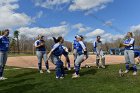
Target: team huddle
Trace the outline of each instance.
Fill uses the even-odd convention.
[[[46,48],[46,44],[44,38],[44,36],[40,35],[39,35],[37,40],[35,41],[34,45],[36,49],[36,53],[38,60],[38,68],[40,73],[43,73],[42,66],[42,59],[44,60],[46,68],[46,72],[49,73],[50,73],[48,61],[50,60],[56,67],[55,66],[56,74],[56,79],[63,79],[65,76],[64,63],[61,59],[61,57],[63,54],[65,58],[68,65],[67,67],[69,71],[70,69],[71,71],[71,66],[69,56],[69,52],[67,48],[63,45],[64,41],[64,38],[60,36],[57,38],[53,37],[54,43],[54,44],[51,49],[51,50],[47,55]],[[80,76],[80,70],[82,62],[83,62],[89,57],[88,54],[86,45],[84,42],[84,37],[81,35],[76,35],[73,44],[74,65],[74,69],[75,71],[73,75],[72,73],[72,78],[79,78]],[[124,41],[122,45],[125,49],[124,53],[126,62],[126,71],[122,72],[124,73],[128,73],[130,69],[129,65],[131,64],[134,70],[133,75],[137,75],[137,69],[136,65],[134,61],[134,47],[135,41],[131,32],[128,32],[126,37],[127,37]],[[9,33],[9,31],[10,30],[6,29],[3,36],[0,36],[0,80],[4,80],[8,78],[3,77],[4,68],[7,60],[7,56],[9,45],[10,42],[8,37]],[[98,35],[96,41],[93,42],[93,50],[95,55],[96,53],[96,67],[99,68],[106,68],[105,65],[105,56],[102,49],[102,43],[100,35],[99,37]]]

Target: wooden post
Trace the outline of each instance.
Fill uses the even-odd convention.
[[[34,44],[33,45],[33,55],[35,55],[35,51]]]

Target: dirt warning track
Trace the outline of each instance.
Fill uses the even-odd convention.
[[[36,56],[19,56],[15,57],[9,57],[6,65],[8,66],[12,66],[26,68],[35,68],[39,67],[36,65],[38,65],[38,61]],[[106,58],[106,64],[118,64],[126,62],[124,61],[124,57],[122,56],[121,56],[107,55]],[[82,66],[85,66],[85,64],[92,66],[95,66],[95,57],[96,59],[95,55],[90,55],[88,59],[82,63]],[[73,67],[73,62],[74,64],[73,60],[73,56],[72,55],[68,56],[70,57],[71,66]],[[54,69],[56,67],[52,64],[53,63],[49,61],[50,69]],[[65,60],[63,56],[62,59],[62,60],[64,63],[65,65]],[[45,68],[44,63],[43,61],[43,68]]]

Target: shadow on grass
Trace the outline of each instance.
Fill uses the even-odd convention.
[[[34,78],[30,78],[26,79],[23,79],[11,81],[9,82],[8,80],[1,82],[0,87],[4,87],[10,85],[18,85],[22,83],[27,81],[34,80]]]
[[[104,69],[106,69],[111,65],[105,65],[106,68]]]
[[[95,75],[97,71],[102,69],[103,70],[104,70],[108,69],[109,65],[106,65],[106,68],[104,69],[103,68],[97,69],[98,68],[94,66],[89,68],[81,68],[84,69],[88,69],[80,74],[82,76],[89,74],[94,75]]]
[[[93,68],[89,68],[83,72],[81,71],[80,75],[83,76],[88,74],[92,75],[96,75],[94,74],[98,71],[97,70]],[[81,69],[86,69],[84,68],[83,68]]]
[[[31,75],[34,74],[38,73],[37,72],[35,69],[33,72],[33,70],[30,72],[24,72],[23,70],[23,73],[17,75],[12,77],[13,78],[18,78]]]
[[[32,84],[26,84],[18,85],[11,87],[5,88],[7,89],[0,90],[0,93],[25,93],[29,91],[34,89],[36,85],[40,85],[42,83],[36,83]]]

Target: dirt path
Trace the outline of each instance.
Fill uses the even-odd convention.
[[[37,68],[37,57],[35,56],[19,56],[17,57],[9,57],[6,65],[9,66],[21,67],[26,68]],[[115,64],[124,63],[124,58],[125,57],[121,56],[107,55],[106,58],[106,64]],[[95,64],[95,55],[90,55],[88,59],[84,62],[83,61],[82,66],[86,66],[84,65],[87,64],[91,66],[94,66]],[[70,57],[71,65],[72,67],[73,65],[73,56],[72,55],[68,56]],[[50,69],[54,69],[56,67],[50,62],[49,61]],[[62,59],[65,63],[64,57],[62,57]],[[44,65],[44,61],[43,64],[43,69],[45,66]]]

